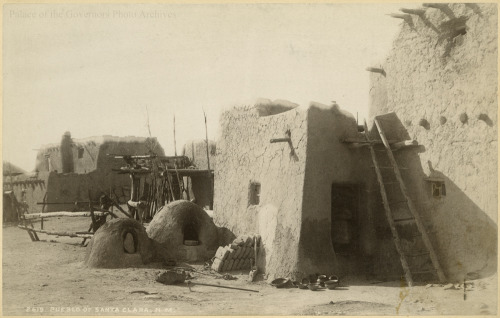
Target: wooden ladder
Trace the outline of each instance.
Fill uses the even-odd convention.
[[[394,157],[392,150],[378,119],[375,117],[374,121],[386,151],[391,167],[381,167],[384,168],[392,168],[396,179],[396,184],[398,185],[403,197],[398,198],[394,201],[389,201],[386,189],[386,183],[382,176],[373,145],[368,135],[368,128],[366,122],[364,123],[365,133],[365,137],[369,145],[372,160],[380,187],[380,191],[386,216],[390,227],[397,252],[398,252],[408,286],[412,287],[413,283],[412,271],[408,265],[407,258],[426,256],[431,259],[433,269],[426,271],[417,271],[413,270],[413,274],[424,274],[431,273],[435,275],[440,282],[444,282],[446,279],[439,263],[435,252],[426,232],[425,228],[404,184],[399,167]],[[415,223],[419,233],[413,236],[415,238],[421,238],[427,251],[411,255],[402,246],[399,233],[396,227],[401,224],[410,224]],[[395,219],[391,210],[393,203],[406,205],[407,209],[412,217]]]

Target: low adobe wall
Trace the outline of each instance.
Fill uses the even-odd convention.
[[[407,152],[400,155],[402,161],[406,161],[411,169],[409,191],[419,206],[439,255],[440,260],[449,279],[456,280],[496,272],[498,191],[497,178],[498,135],[497,124],[497,53],[497,4],[448,4],[449,11],[428,8],[423,17],[412,16],[413,26],[403,23],[401,31],[395,40],[393,49],[382,65],[386,75],[371,73],[371,116],[382,114],[394,111],[409,135],[424,147],[418,152]],[[445,182],[446,195],[440,199],[430,195],[431,184],[423,179],[428,176],[440,178]],[[466,34],[453,34],[450,21],[466,25]]]
[[[34,213],[42,211],[42,206],[35,203],[42,202],[46,192],[48,182],[49,174],[48,172],[41,172],[35,175],[37,176],[32,178],[28,175],[22,175],[15,177],[14,184],[12,187],[17,200],[21,202],[23,197],[22,192],[24,191],[25,194],[24,199],[28,205],[28,213]],[[35,182],[29,182],[34,180],[38,180]],[[28,182],[24,184],[18,182]],[[10,181],[9,179],[6,180]]]
[[[94,202],[98,200],[102,192],[109,193],[110,189],[117,195],[116,199],[122,203],[126,202],[129,198],[130,179],[128,175],[120,175],[112,171],[103,174],[95,171],[90,173],[84,174],[69,173],[65,174],[53,172],[38,172],[34,178],[27,176],[17,176],[12,187],[18,201],[22,201],[22,193],[23,189],[25,193],[24,199],[28,205],[28,212],[33,213],[42,212],[43,205],[38,205],[37,202],[54,202],[58,203],[65,202],[88,201],[89,197],[89,191]],[[69,204],[46,205],[44,210],[45,212],[64,211],[72,211],[76,208],[73,202]],[[88,210],[88,204],[78,205],[83,210]],[[30,182],[33,180],[38,180],[35,182]]]
[[[36,202],[42,202],[45,196],[47,202],[65,202],[88,201],[90,191],[92,199],[97,201],[102,192],[109,193],[111,189],[112,197],[123,203],[130,199],[130,177],[126,174],[119,174],[112,169],[118,169],[126,164],[123,159],[116,159],[113,155],[141,155],[148,154],[149,150],[153,148],[157,155],[164,155],[164,151],[155,138],[102,136],[74,140],[70,148],[72,152],[74,173],[59,173],[62,171],[61,152],[58,144],[48,145],[38,151],[36,168],[40,171],[37,178],[44,180],[42,186],[27,189],[27,199],[31,212],[39,212],[43,209],[41,205],[36,205]],[[56,205],[46,205],[45,212],[62,211],[73,211],[75,208],[74,204],[60,204]],[[44,155],[46,152],[50,155],[52,171],[48,172],[47,159]],[[78,153],[79,149],[84,149],[80,159]],[[16,196],[20,199],[20,192],[16,190]],[[88,206],[80,205],[87,210]]]

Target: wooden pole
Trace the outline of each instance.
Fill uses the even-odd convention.
[[[175,115],[174,113],[173,122],[173,129],[174,145],[174,155],[177,156],[176,141],[176,128],[175,119]]]
[[[88,192],[89,202],[89,209],[92,222],[92,228],[93,232],[96,232],[98,228],[98,226],[94,213],[94,211],[91,196],[91,192],[89,188]]]
[[[222,288],[229,289],[247,291],[252,292],[256,292],[258,293],[260,291],[254,290],[241,288],[231,287],[219,285],[210,284],[198,283],[199,282],[193,283],[187,280],[186,284],[187,282],[188,287],[194,285],[208,286],[211,287]]]
[[[206,143],[207,164],[210,187],[209,207],[211,211],[213,208],[213,194],[212,177],[210,165],[209,150],[208,132],[207,127],[207,119],[205,111],[203,109],[205,127],[206,137],[205,141]]]
[[[254,257],[255,265],[255,269],[259,269],[257,267],[257,237],[254,237]]]
[[[170,174],[168,172],[168,168],[167,164],[163,163],[165,172],[166,174],[165,179],[166,177],[167,185],[170,189],[171,197],[172,197],[172,201],[174,201],[176,200],[175,197],[173,190],[173,184],[171,179],[170,178]]]
[[[184,187],[184,183],[182,178],[181,180],[177,167],[177,165],[174,160],[174,167],[176,174],[177,180],[180,188],[180,192],[183,193],[186,191]]]
[[[113,212],[113,208],[114,208],[112,204],[110,208],[111,209],[110,214],[114,217],[116,218],[116,216]],[[111,199],[112,192],[114,195],[114,189],[113,191],[111,185],[110,188],[109,196]]]

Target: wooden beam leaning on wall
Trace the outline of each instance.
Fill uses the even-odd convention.
[[[384,143],[380,140],[372,140],[368,142],[368,141],[352,138],[346,138],[341,140],[340,141],[340,142],[348,144],[350,148],[358,148],[367,146],[372,145],[381,145]],[[390,145],[392,150],[397,150],[408,147],[413,147],[418,146],[418,142],[415,140],[407,140],[401,141],[391,140],[387,140]]]

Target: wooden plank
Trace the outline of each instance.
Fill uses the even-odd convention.
[[[387,151],[387,154],[392,165],[393,166],[395,175],[399,183],[401,191],[406,199],[408,207],[415,220],[418,229],[422,234],[422,239],[426,247],[429,251],[431,260],[436,271],[440,282],[444,282],[446,279],[444,274],[439,263],[437,256],[425,230],[425,228],[415,207],[409,195],[399,170],[398,166],[391,149],[384,132],[376,116],[374,120],[379,133],[381,138]]]
[[[200,175],[200,176],[209,174],[213,176],[213,170],[197,169],[178,169],[175,171],[171,169],[167,171],[167,172],[172,175],[178,173],[179,173],[180,176],[195,176]]]
[[[64,202],[48,202],[42,201],[44,202],[38,202],[35,204],[40,205],[67,205],[71,204],[74,205],[85,204],[89,204],[89,201],[82,201]],[[100,203],[97,201],[93,201],[90,203]]]
[[[436,177],[428,177],[423,179],[426,181],[433,182],[445,182],[445,179],[444,178]]]
[[[372,160],[380,187],[380,192],[383,200],[383,204],[386,217],[390,227],[396,249],[399,255],[401,264],[405,273],[405,277],[407,282],[410,287],[413,285],[413,281],[411,273],[403,251],[397,230],[392,215],[389,203],[385,189],[384,183],[376,158],[375,152],[371,143],[369,147],[371,154]],[[369,143],[370,141],[368,134],[368,128],[365,120],[364,124],[365,128],[365,137]]]
[[[75,212],[61,211],[59,212],[55,212],[37,213],[25,214],[26,219],[46,218],[57,217],[88,217],[90,216],[90,212]],[[107,214],[107,212],[94,212],[95,215],[101,216]]]
[[[65,236],[71,237],[88,238],[92,238],[93,234],[82,234],[71,232],[65,232],[49,231],[38,229],[33,229],[26,226],[20,225],[18,225],[18,227],[27,231],[29,232],[27,233],[34,232],[43,233],[48,235]]]
[[[380,140],[371,140],[369,141],[361,139],[355,138],[346,138],[341,140],[342,143],[356,143],[368,145],[371,144],[382,144],[384,143]],[[390,140],[389,143],[395,143],[400,141],[394,140]]]
[[[152,159],[157,158],[163,160],[185,159],[190,159],[186,156],[171,156],[151,155],[131,155],[113,154],[107,154],[107,156],[114,156],[114,158],[119,159],[127,158],[136,159]]]
[[[370,145],[382,145],[383,141],[374,140],[369,142],[355,139],[345,139],[340,142],[348,144],[348,146],[352,148],[356,148],[365,147]],[[389,140],[388,142],[393,150],[398,150],[409,147],[413,147],[418,146],[418,142],[415,140],[407,140],[401,141]]]

